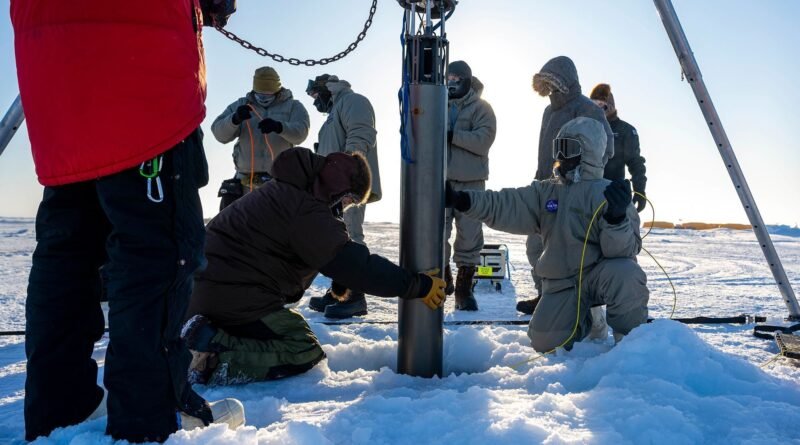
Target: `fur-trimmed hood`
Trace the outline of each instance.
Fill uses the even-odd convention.
[[[548,96],[555,111],[571,100],[581,95],[581,88],[576,67],[571,59],[565,56],[558,56],[548,61],[541,69],[539,73],[546,73],[559,79],[564,86],[569,90],[566,93],[554,92]]]

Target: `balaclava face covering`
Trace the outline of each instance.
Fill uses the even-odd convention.
[[[554,176],[563,178],[570,182],[577,183],[575,182],[580,182],[580,166],[581,156],[577,156],[572,158],[563,160],[556,160],[553,171]]]
[[[332,95],[330,91],[326,87],[317,91],[317,96],[314,101],[313,104],[317,110],[321,113],[328,113],[332,107]]]
[[[469,91],[471,87],[472,73],[469,65],[462,61],[454,61],[448,67],[448,77],[450,75],[459,77],[459,80],[447,80],[448,95],[450,99],[458,99],[464,97]]]
[[[254,92],[254,97],[257,103],[263,107],[269,106],[275,99],[276,95],[267,93],[260,93]]]
[[[317,97],[315,99],[313,104],[320,113],[328,113],[332,107],[333,104],[332,99],[332,94],[327,87],[327,82],[330,80],[338,80],[337,77],[328,74],[324,74],[316,77],[313,81],[309,80],[306,92],[310,95],[316,93]]]

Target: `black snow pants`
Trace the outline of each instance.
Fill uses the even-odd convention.
[[[178,428],[177,410],[210,420],[208,405],[187,385],[186,376],[191,356],[179,336],[193,281],[193,273],[204,264],[204,224],[198,189],[208,182],[208,170],[202,144],[202,132],[198,129],[162,156],[157,177],[146,179],[137,167],[94,180],[46,188],[36,218],[37,246],[33,255],[26,305],[26,337],[27,373],[24,409],[27,441],[50,433],[53,429],[81,422],[97,407],[104,393],[97,383],[98,365],[92,357],[95,342],[101,338],[105,322],[100,307],[99,267],[103,266],[103,277],[109,305],[109,342],[105,360],[104,383],[108,391],[108,412],[107,435],[135,442],[164,440]]]

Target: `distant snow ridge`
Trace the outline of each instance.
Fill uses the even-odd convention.
[[[795,237],[800,237],[800,227],[797,226],[791,227],[787,225],[771,225],[767,226],[769,234],[776,235],[781,235]]]

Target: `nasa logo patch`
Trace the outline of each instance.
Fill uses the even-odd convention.
[[[558,209],[558,200],[554,199],[549,199],[546,203],[545,207],[547,211],[551,213],[555,213]]]

